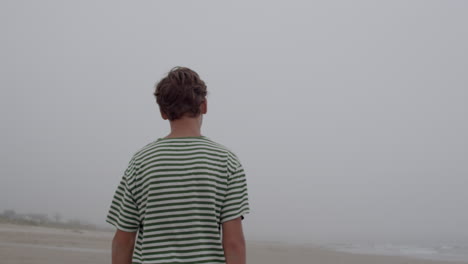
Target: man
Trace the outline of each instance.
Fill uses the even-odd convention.
[[[203,115],[207,113],[206,86],[197,73],[187,68],[175,67],[156,86],[155,94],[162,118],[169,121],[171,130],[170,134],[145,146],[133,156],[116,192],[106,220],[117,228],[112,244],[112,264],[145,263],[213,263],[244,264],[246,260],[244,239],[241,220],[249,211],[246,180],[242,166],[235,154],[226,148],[201,135],[201,130]]]

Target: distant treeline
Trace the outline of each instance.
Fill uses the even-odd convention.
[[[45,214],[30,213],[24,214],[20,214],[15,212],[15,210],[4,210],[0,215],[0,222],[7,223],[20,224],[42,226],[54,227],[74,229],[99,230],[110,230],[106,229],[100,228],[93,224],[80,220],[76,219],[68,220],[64,221],[61,215],[57,213],[52,216]]]

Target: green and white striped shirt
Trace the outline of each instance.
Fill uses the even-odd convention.
[[[224,253],[221,242],[220,227],[221,223],[240,217],[249,212],[246,180],[243,168],[237,157],[231,151],[209,139],[202,137],[173,138],[159,139],[149,144],[136,153],[131,160],[114,196],[106,221],[123,231],[138,232],[132,263],[225,263]]]

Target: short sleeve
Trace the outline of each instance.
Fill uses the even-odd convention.
[[[133,161],[131,161],[124,175],[121,180],[115,193],[107,217],[105,221],[115,226],[117,229],[128,232],[135,232],[138,230],[140,223],[139,218],[138,207],[133,196],[131,189],[134,178],[135,170],[133,165]]]
[[[226,193],[221,211],[220,223],[223,223],[237,218],[242,217],[250,212],[248,197],[247,185],[245,173],[243,168],[241,164],[228,176]]]

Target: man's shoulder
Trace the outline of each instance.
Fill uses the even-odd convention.
[[[233,158],[237,159],[237,157],[235,153],[231,148],[226,146],[226,145],[219,143],[210,139],[206,139],[209,141],[215,146],[225,151],[227,155]]]
[[[157,147],[158,141],[158,139],[147,144],[142,147],[141,147],[134,153],[133,158],[134,159],[136,160],[141,157],[144,156],[153,150],[154,150],[155,147]]]
[[[229,148],[224,145],[220,143],[218,143],[218,142],[208,138],[205,138],[207,142],[213,146],[213,147],[218,148],[225,151],[226,152],[232,152]]]
[[[240,161],[238,157],[235,153],[235,152],[230,149],[232,148],[227,147],[224,145],[216,142],[212,140],[210,140],[210,141],[221,149],[223,149],[225,152],[229,163],[230,162],[234,167],[238,167],[240,165]]]

